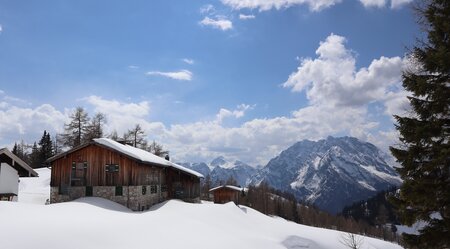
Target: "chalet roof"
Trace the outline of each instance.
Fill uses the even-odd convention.
[[[209,192],[212,192],[218,189],[225,188],[226,188],[237,191],[246,191],[246,188],[243,188],[231,185],[223,185],[221,186],[220,186],[210,189]]]
[[[170,167],[194,176],[196,177],[203,178],[203,175],[193,170],[189,169],[177,164],[171,162],[153,154],[149,152],[129,145],[122,144],[110,139],[106,138],[98,138],[92,140],[92,142],[76,147],[66,152],[60,154],[48,159],[47,162],[51,162],[60,158],[68,154],[83,148],[91,144],[96,144],[111,149],[127,156],[138,161],[145,163],[152,164],[156,164],[163,167]]]
[[[13,160],[15,165],[17,165],[18,165],[24,169],[29,172],[30,176],[38,176],[38,173],[31,168],[28,164],[11,152],[6,148],[1,148],[0,151],[0,155],[4,154],[4,155],[8,156],[11,160]],[[10,165],[10,166],[14,166],[14,165]]]

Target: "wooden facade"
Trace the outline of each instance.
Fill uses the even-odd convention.
[[[155,164],[147,164],[138,162],[134,159],[120,153],[96,144],[91,144],[55,160],[51,164],[52,168],[51,175],[51,181],[50,185],[55,187],[64,186],[135,186],[142,185],[165,184],[165,167]]]
[[[211,189],[210,192],[212,192],[214,197],[214,203],[223,204],[223,203],[234,202],[235,204],[239,204],[240,203],[240,199],[244,192],[242,188],[236,187],[237,186],[223,185],[225,186],[221,186]]]
[[[149,152],[145,151],[107,139],[94,139],[91,143],[83,145],[61,154],[47,160],[51,165],[51,203],[73,200],[85,196],[95,196],[109,199],[135,210],[142,210],[147,209],[154,204],[169,199],[180,199],[192,202],[199,201],[200,191],[200,180],[201,174],[155,156]]]

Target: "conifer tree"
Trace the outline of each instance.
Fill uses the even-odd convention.
[[[141,148],[145,149],[147,146],[147,141],[145,138],[145,133],[140,124],[136,124],[134,128],[130,130],[128,130],[128,132],[124,134],[124,140],[125,138],[126,142],[130,142],[134,147]]]
[[[36,142],[34,142],[30,156],[29,154],[30,166],[33,168],[39,168],[40,166],[40,162],[41,162],[40,158],[40,154],[39,149]]]
[[[50,134],[46,132],[46,130],[45,129],[43,135],[38,144],[39,144],[39,156],[40,164],[43,165],[45,161],[46,160],[54,155],[54,153],[53,142],[52,142]]]
[[[102,113],[96,113],[94,117],[92,118],[90,122],[86,128],[86,132],[83,137],[84,142],[88,142],[95,138],[99,138],[103,137],[103,127],[106,122],[106,116]]]
[[[402,117],[395,116],[397,123],[396,127],[400,134],[401,144],[396,147],[391,147],[391,151],[401,165],[397,170],[404,181],[399,193],[393,200],[405,225],[411,225],[420,220],[427,222],[425,227],[419,230],[419,235],[404,235],[405,242],[411,247],[426,248],[450,248],[450,115],[449,111],[450,105],[450,0],[427,0],[418,8],[419,22],[423,26],[428,39],[412,49],[410,57],[415,61],[415,69],[403,72],[403,87],[412,93],[409,99],[413,111],[410,115]]]
[[[88,114],[82,107],[77,107],[75,111],[70,115],[70,122],[64,126],[65,132],[61,136],[61,140],[62,144],[66,147],[73,148],[83,143],[83,138],[86,133],[88,126],[89,119]]]

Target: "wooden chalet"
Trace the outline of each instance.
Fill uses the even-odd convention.
[[[214,203],[223,204],[223,203],[234,202],[235,204],[239,204],[242,196],[245,195],[245,189],[243,188],[231,185],[222,185],[224,186],[220,186],[210,189],[209,192],[212,192],[214,197]]]
[[[136,211],[148,209],[152,205],[168,199],[180,199],[192,202],[198,202],[200,194],[200,180],[203,176],[199,173],[154,155],[149,152],[105,138],[99,138],[46,160],[51,166],[51,203],[63,202],[87,196],[102,197],[116,202]]]
[[[6,148],[2,148],[0,151],[0,200],[5,201],[15,201],[18,199],[19,177],[34,177],[38,175],[30,166]]]

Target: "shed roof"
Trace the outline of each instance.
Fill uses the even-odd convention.
[[[171,162],[153,154],[149,152],[129,145],[119,143],[113,140],[106,138],[99,138],[91,140],[91,142],[74,148],[68,151],[55,156],[47,160],[47,162],[51,162],[60,158],[68,154],[83,148],[91,144],[96,144],[108,148],[117,152],[125,155],[133,159],[143,163],[154,164],[158,165],[162,167],[170,167],[175,169],[200,178],[204,177],[203,175],[193,170],[189,169],[177,164]]]
[[[226,188],[237,191],[243,191],[244,189],[244,191],[247,189],[231,185],[221,185],[223,186],[219,186],[211,189],[208,191],[212,192],[218,189],[225,188]]]
[[[29,165],[17,156],[11,152],[6,148],[1,148],[0,151],[0,155],[4,154],[5,155],[15,162],[15,165],[18,165],[27,171],[28,171],[31,176],[38,176],[38,173],[32,169]],[[14,165],[9,165],[12,166]]]

